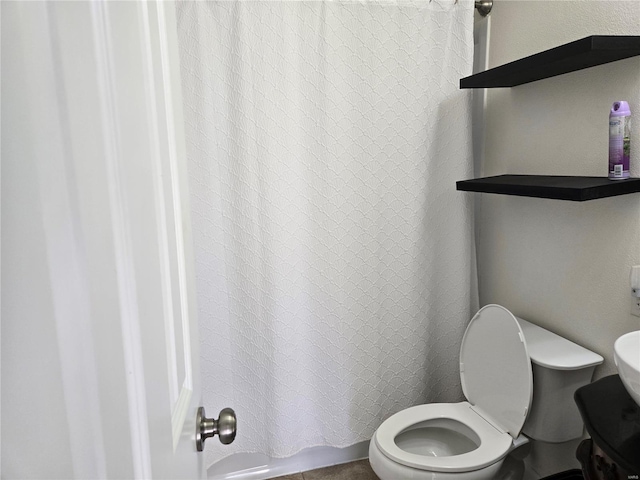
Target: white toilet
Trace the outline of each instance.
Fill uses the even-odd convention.
[[[454,404],[438,403],[415,406],[396,413],[381,424],[370,441],[369,458],[371,466],[381,480],[451,480],[494,479],[508,453],[528,441],[527,437],[548,442],[562,442],[581,437],[583,430],[582,420],[573,400],[575,390],[591,381],[595,366],[603,362],[603,357],[549,331],[514,316],[505,308],[498,305],[487,305],[480,310],[469,323],[462,341],[460,356],[460,374],[463,391],[468,401]]]

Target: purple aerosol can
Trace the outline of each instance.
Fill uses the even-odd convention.
[[[630,134],[631,128],[630,124],[631,114],[627,101],[615,101],[611,109],[609,119],[609,171],[608,178],[614,180],[629,179],[630,155]]]

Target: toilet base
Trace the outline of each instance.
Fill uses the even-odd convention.
[[[439,472],[433,472],[406,466],[393,461],[384,455],[377,446],[375,441],[371,440],[369,448],[369,461],[373,470],[381,480],[396,480],[400,479],[407,480],[491,480],[495,479],[505,459],[501,459],[497,462],[482,469],[466,472],[457,472],[453,473]]]

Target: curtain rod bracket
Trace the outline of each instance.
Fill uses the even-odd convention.
[[[476,0],[475,3],[475,7],[478,11],[481,16],[487,16],[491,11],[493,4],[493,0]]]
[[[493,4],[493,0],[475,0],[475,7],[478,11],[480,15],[484,17],[486,16],[491,12]],[[459,0],[455,0],[454,3],[457,4]],[[432,0],[429,0],[430,4]]]

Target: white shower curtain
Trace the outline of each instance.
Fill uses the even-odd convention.
[[[216,442],[207,443],[208,463],[234,452],[258,452],[280,458],[314,445],[346,446],[368,439],[383,419],[408,406],[430,401],[455,401],[461,398],[457,361],[460,341],[474,305],[472,222],[468,195],[455,191],[455,181],[471,177],[470,94],[457,88],[459,79],[471,73],[473,52],[473,1],[466,0],[364,2],[324,1],[190,2],[178,3],[178,28],[189,161],[192,214],[196,255],[204,404],[211,413],[229,405],[237,411],[239,429],[234,445],[223,447]]]

